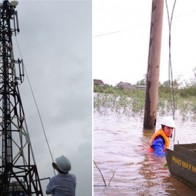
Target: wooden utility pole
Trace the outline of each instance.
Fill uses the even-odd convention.
[[[161,44],[162,30],[163,8],[164,0],[152,0],[151,24],[150,37],[149,48],[148,65],[146,83],[146,96],[145,103],[144,124],[144,131],[154,131],[155,129],[157,112],[158,96],[159,76],[160,60]]]

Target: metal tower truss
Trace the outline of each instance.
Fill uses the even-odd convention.
[[[19,31],[16,7],[16,1],[11,2],[4,0],[0,7],[0,140],[1,144],[0,149],[2,154],[0,156],[0,195],[22,195],[43,195],[40,181],[31,145],[30,138],[28,131],[18,85],[23,82],[24,75],[23,70],[23,60],[14,60],[14,55],[13,51],[12,38],[13,33],[15,34]]]

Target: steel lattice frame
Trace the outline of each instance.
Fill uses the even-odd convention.
[[[0,159],[0,195],[9,195],[14,189],[13,183],[16,183],[25,194],[26,195],[43,195],[40,181],[31,146],[29,135],[26,124],[25,117],[18,86],[22,81],[24,75],[21,70],[22,65],[20,60],[14,60],[12,41],[12,34],[20,30],[16,28],[17,20],[17,13],[15,10],[15,6],[11,5],[8,1],[4,1],[2,5],[0,5],[0,140],[2,143],[0,147],[2,153]],[[19,76],[17,76],[16,71]],[[12,28],[11,23],[13,26]]]

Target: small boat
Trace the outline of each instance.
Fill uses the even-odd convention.
[[[170,173],[178,179],[182,181],[196,190],[196,143],[191,143],[193,144],[178,144],[174,145],[174,146],[173,150],[172,150],[168,148],[166,150],[166,157],[167,163]]]

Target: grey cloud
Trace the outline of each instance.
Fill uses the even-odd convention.
[[[91,105],[92,107],[91,92],[92,87],[91,80],[92,75],[91,38],[91,1],[21,1],[17,7],[21,32],[19,34],[17,38],[25,65],[41,115],[48,138],[54,157],[65,154],[73,161],[73,173],[75,173],[78,179],[77,192],[79,196],[90,196],[92,189],[91,169],[92,131]],[[51,159],[47,147],[38,115],[27,80],[27,75],[25,81],[20,87],[21,94],[32,143],[39,170],[41,177],[47,177],[53,175],[51,164]],[[48,182],[43,182],[44,188]],[[86,175],[85,182],[82,178]],[[16,54],[14,58],[19,58]],[[81,163],[81,159],[86,161]]]

